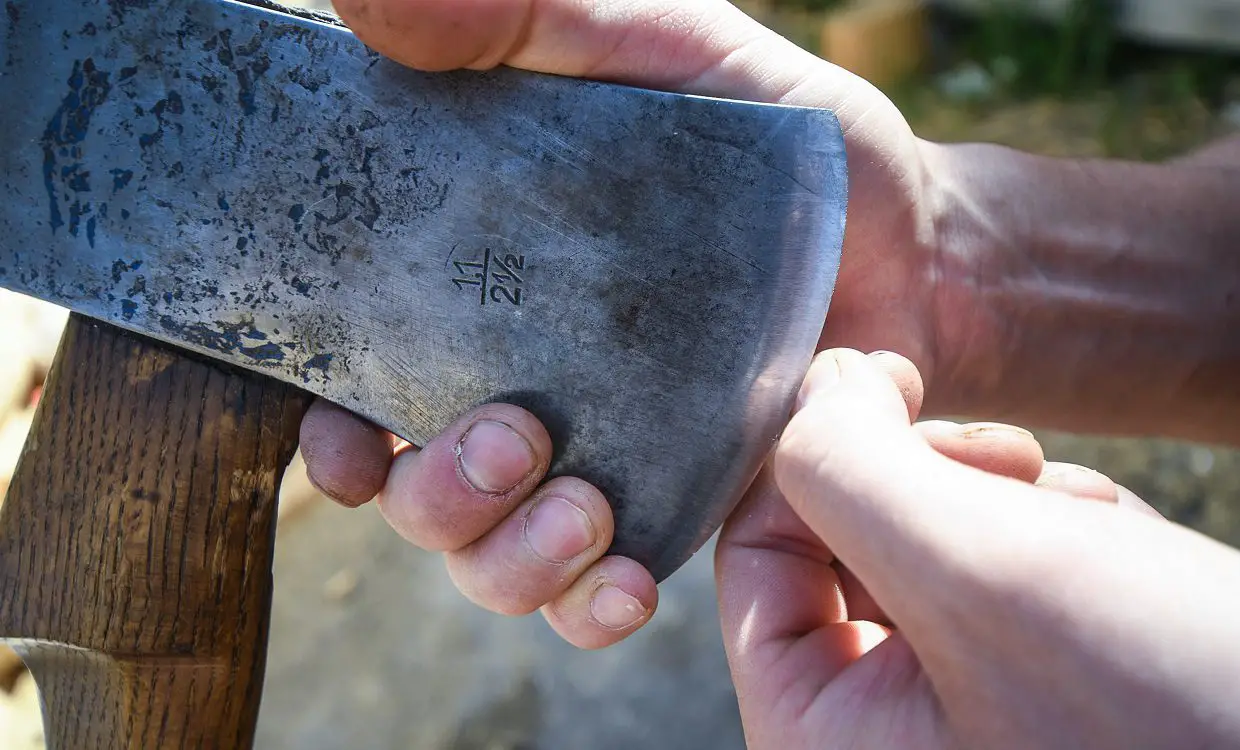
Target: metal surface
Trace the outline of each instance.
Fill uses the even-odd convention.
[[[846,159],[838,123],[830,112],[682,96],[517,72],[420,74],[375,55],[346,30],[313,20],[220,0],[8,0],[1,50],[0,284],[301,386],[420,444],[479,402],[523,404],[546,422],[558,449],[552,473],[580,475],[600,485],[616,506],[616,553],[631,555],[664,579],[715,531],[773,444],[818,338],[838,266],[846,204]]]

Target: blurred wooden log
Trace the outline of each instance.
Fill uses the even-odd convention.
[[[923,0],[856,0],[830,10],[807,10],[801,3],[790,0],[736,0],[736,5],[755,19],[797,44],[881,87],[898,84],[919,69],[928,54],[926,35],[926,10]]]
[[[827,15],[821,28],[821,54],[832,62],[881,87],[895,85],[906,79],[920,68],[928,53],[926,37],[926,12],[922,0],[864,0]]]

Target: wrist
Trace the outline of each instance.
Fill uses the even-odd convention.
[[[1230,201],[1240,180],[1235,171],[1105,160],[1067,160],[1027,154],[1000,146],[923,144],[928,222],[932,226],[930,327],[935,354],[927,388],[926,413],[987,418],[1071,431],[1158,435],[1233,442],[1240,436],[1234,417],[1240,406],[1230,385],[1240,361],[1240,261],[1233,250],[1240,222]]]
[[[987,164],[994,162],[1003,150],[998,147],[941,144],[921,142],[925,177],[923,191],[928,240],[926,252],[928,283],[932,290],[930,310],[930,371],[922,374],[926,381],[925,413],[957,416],[972,415],[990,411],[1002,379],[997,353],[1006,328],[988,305],[988,290],[1001,282],[1002,245],[1015,241],[1017,234],[1006,217],[993,210],[985,194],[996,186],[986,186]]]

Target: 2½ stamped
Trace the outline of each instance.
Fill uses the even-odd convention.
[[[502,255],[488,248],[484,252],[482,259],[477,261],[453,261],[456,276],[450,280],[458,290],[476,294],[480,304],[508,304],[520,306],[523,300],[524,276],[526,268],[526,256],[509,253]]]

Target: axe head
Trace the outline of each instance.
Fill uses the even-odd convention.
[[[838,267],[845,222],[847,174],[842,133],[830,111],[684,96],[515,71],[419,74],[380,57],[331,20],[222,0],[8,0],[0,40],[0,285],[299,386],[421,445],[472,406],[495,401],[524,405],[545,422],[557,447],[551,474],[581,476],[600,487],[616,509],[615,552],[643,562],[662,581],[717,530],[774,444],[818,340]]]

